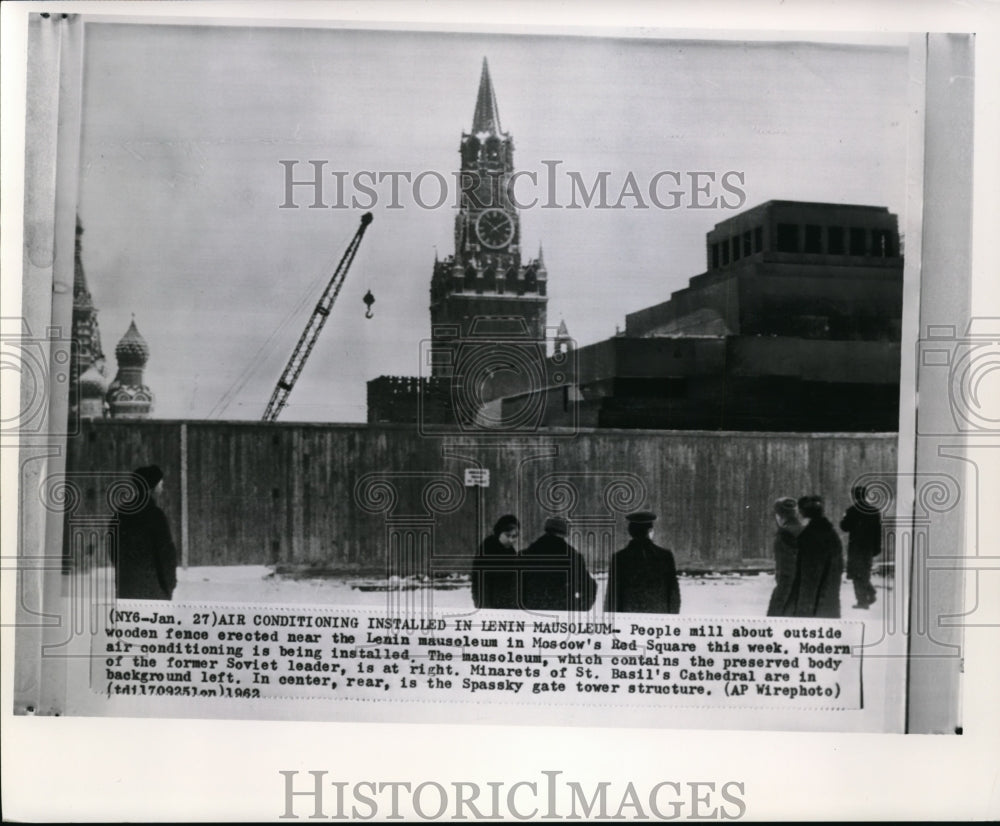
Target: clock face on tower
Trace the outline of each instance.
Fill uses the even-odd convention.
[[[480,214],[476,222],[476,233],[481,243],[485,246],[493,249],[497,249],[507,246],[513,238],[514,232],[514,224],[512,218],[505,211],[498,209],[489,209]]]

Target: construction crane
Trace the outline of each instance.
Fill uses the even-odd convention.
[[[370,212],[362,215],[359,227],[349,244],[314,310],[289,359],[275,387],[261,421],[274,422],[287,403],[290,394],[314,346],[340,291],[367,227],[374,219]]]

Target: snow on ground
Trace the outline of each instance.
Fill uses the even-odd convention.
[[[425,582],[415,579],[387,581],[376,577],[303,578],[278,577],[267,566],[205,566],[178,570],[178,585],[173,598],[179,602],[209,602],[379,607],[391,604],[417,606],[433,605],[434,609],[468,611],[474,610],[468,577],[454,577]],[[712,574],[695,577],[681,576],[682,615],[714,617],[733,616],[764,617],[774,581],[771,574]],[[892,577],[875,576],[872,581],[879,597],[874,607],[867,610],[852,608],[855,602],[852,584],[844,579],[841,589],[841,618],[879,621],[893,585]],[[607,574],[597,574],[598,596],[595,605],[602,605]]]

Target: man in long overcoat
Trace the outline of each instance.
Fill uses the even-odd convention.
[[[774,511],[777,528],[773,544],[775,563],[775,585],[768,605],[767,616],[794,616],[793,590],[797,572],[798,538],[803,528],[798,516],[797,504],[794,499],[788,497],[775,501]]]
[[[544,524],[544,534],[521,553],[521,587],[523,608],[534,610],[586,611],[593,605],[596,595],[597,587],[587,568],[585,558],[565,540],[568,530],[567,521],[561,517],[549,517]]]
[[[840,589],[843,572],[843,552],[841,540],[833,526],[825,516],[822,499],[818,496],[805,496],[798,501],[799,512],[810,521],[798,536],[798,559],[796,581],[793,587],[794,617],[840,618]]]
[[[872,559],[881,552],[882,532],[881,513],[866,502],[866,489],[863,485],[852,488],[853,504],[849,507],[840,523],[840,529],[849,535],[847,554],[847,578],[852,580],[856,599],[855,608],[867,608],[876,601],[876,591],[871,582]]]
[[[680,611],[681,599],[674,558],[671,551],[655,544],[652,538],[656,515],[648,510],[627,515],[629,533],[632,538],[628,545],[614,554],[610,563],[604,609],[609,612],[623,612],[676,614]]]
[[[139,467],[132,475],[138,499],[117,511],[117,533],[111,554],[116,570],[116,595],[120,599],[170,600],[176,585],[177,555],[166,516],[156,503],[156,497],[162,490],[163,473],[158,466]]]

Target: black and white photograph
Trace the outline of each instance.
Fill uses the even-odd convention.
[[[969,731],[968,651],[998,628],[988,507],[998,391],[993,367],[1000,321],[973,283],[995,171],[977,172],[995,116],[982,115],[978,36],[884,26],[725,28],[718,22],[608,25],[397,20],[336,3],[286,15],[263,4],[234,13],[199,3],[161,15],[125,3],[19,7],[23,92],[20,147],[23,191],[4,193],[4,283],[19,286],[20,305],[4,298],[5,716],[23,731],[61,717],[71,726],[157,726],[173,744],[231,733],[230,751],[268,726],[275,756],[319,730],[350,743],[357,757],[312,750],[258,773],[274,801],[254,791],[238,815],[263,817],[575,818],[918,817],[886,799],[834,803],[819,762],[839,733],[853,756],[935,739],[957,751],[990,730]],[[787,762],[807,742],[818,774],[785,799],[743,778],[753,742],[771,743]],[[648,761],[677,736],[689,745],[694,775],[672,754],[662,776]],[[497,752],[480,763],[447,746],[474,737],[496,739]],[[203,811],[165,808],[175,818],[234,816],[225,791]],[[501,792],[495,764],[537,741],[537,758],[507,772]],[[956,810],[975,820],[998,803],[985,780],[981,797]],[[376,772],[382,743],[411,742],[384,776]],[[88,816],[139,817],[142,808],[101,807],[85,794]],[[618,765],[616,742],[645,758]],[[721,758],[723,732],[743,732]],[[820,788],[826,811],[808,808]]]

